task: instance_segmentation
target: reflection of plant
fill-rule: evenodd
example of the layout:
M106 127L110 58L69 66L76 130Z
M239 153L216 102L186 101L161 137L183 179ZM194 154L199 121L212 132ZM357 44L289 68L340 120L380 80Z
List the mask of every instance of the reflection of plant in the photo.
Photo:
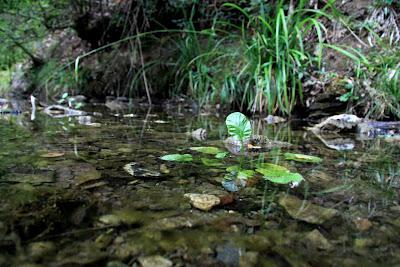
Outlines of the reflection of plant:
M58 101L59 104L68 104L68 106L72 108L79 109L83 106L83 103L81 102L77 102L76 98L72 96L68 96L70 95L68 93L64 93Z

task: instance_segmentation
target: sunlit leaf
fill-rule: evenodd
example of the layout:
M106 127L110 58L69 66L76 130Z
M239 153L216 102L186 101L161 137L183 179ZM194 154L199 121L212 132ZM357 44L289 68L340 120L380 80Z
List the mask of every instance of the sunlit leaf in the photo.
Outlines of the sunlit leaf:
M289 153L285 153L284 156L286 160L291 160L301 162L315 163L319 163L322 162L322 159L318 157L314 156L299 154Z
M226 157L229 153L230 152L221 152L217 154L216 153L215 158L220 159L222 159Z
M250 138L252 133L251 123L250 122L245 115L239 112L234 112L229 115L226 119L226 125L228 130L228 134L233 137L241 141L243 141Z
M282 175L280 176L264 176L265 179L270 181L274 183L283 184L296 183L296 184L300 183L303 179L302 175L298 173L282 173Z
M167 161L186 162L190 162L194 159L193 158L191 154L170 154L160 157L160 159Z
M237 178L240 179L245 179L245 180L250 178L254 176L255 175L255 171L251 170L240 170L237 175Z

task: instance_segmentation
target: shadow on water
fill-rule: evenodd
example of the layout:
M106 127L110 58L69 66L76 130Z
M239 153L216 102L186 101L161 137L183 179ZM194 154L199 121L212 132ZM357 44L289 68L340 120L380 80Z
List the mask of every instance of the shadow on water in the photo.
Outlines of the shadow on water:
M166 112L155 110L129 110L115 114L100 108L94 108L104 115L53 119L38 112L34 121L24 114L0 118L0 266L133 266L283 266L391 266L400 262L399 237L400 220L399 191L400 186L399 143L384 139L360 140L352 135L323 140L293 123L267 125L261 121L252 121L253 132L273 140L291 143L291 147L246 154L245 163L251 168L262 162L278 164L303 175L305 180L297 187L271 184L257 175L250 179L236 192L229 192L221 185L227 172L226 167L237 163L237 157L231 155L218 163L211 156L195 153L188 148L196 146L213 146L225 151L223 141L226 135L223 115L192 115L177 109ZM187 193L209 194L219 198L218 205L207 211L194 208L186 197ZM319 156L323 161L319 164L285 161L284 152ZM167 162L160 160L161 156L175 153L193 153L194 161L185 163ZM191 133L200 128L208 130L208 138L193 138ZM126 167L128 163L134 175L127 172Z

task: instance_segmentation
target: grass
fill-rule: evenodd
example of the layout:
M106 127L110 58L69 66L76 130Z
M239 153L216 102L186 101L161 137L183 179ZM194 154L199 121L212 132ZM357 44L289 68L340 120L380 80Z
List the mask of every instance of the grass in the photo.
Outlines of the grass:
M12 72L11 69L6 69L8 70L1 70L0 73L0 97L5 97L10 90L10 85Z

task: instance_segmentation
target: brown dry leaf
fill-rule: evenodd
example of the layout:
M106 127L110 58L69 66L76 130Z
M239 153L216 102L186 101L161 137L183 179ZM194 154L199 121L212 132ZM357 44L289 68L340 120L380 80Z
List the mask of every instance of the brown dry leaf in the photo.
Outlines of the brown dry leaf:
M40 157L45 158L54 158L63 156L66 154L63 152L52 151L54 152L50 152L43 154L41 154Z

